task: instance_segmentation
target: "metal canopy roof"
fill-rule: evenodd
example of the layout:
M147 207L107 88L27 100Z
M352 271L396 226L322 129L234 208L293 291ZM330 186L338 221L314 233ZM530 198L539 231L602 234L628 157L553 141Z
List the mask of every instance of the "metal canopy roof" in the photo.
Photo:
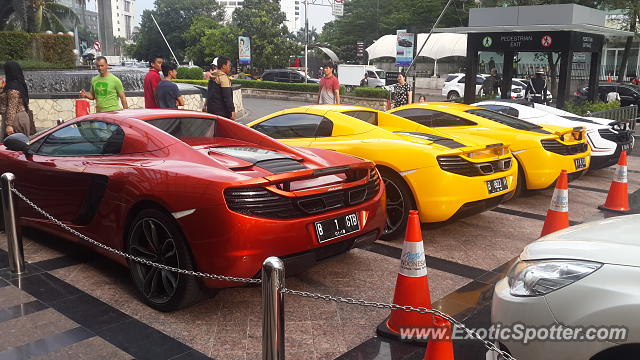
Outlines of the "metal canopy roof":
M563 25L525 25L503 26L494 25L490 26L457 27L451 28L438 28L434 29L434 32L443 33L460 33L464 34L471 33L508 32L525 32L548 31L571 31L591 33L604 35L606 37L623 37L634 36L633 32L626 31L600 26L585 24L565 24Z

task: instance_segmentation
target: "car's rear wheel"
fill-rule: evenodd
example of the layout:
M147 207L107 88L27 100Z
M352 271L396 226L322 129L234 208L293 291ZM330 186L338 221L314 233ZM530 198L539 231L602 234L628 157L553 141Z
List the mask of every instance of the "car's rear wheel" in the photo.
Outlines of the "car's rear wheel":
M389 169L380 169L380 173L386 189L386 204L387 218L384 232L381 238L387 240L391 240L396 238L402 234L405 230L408 219L409 210L415 208L413 196L409 188L400 175Z
M455 91L450 91L447 95L447 99L450 100L452 100L460 98L460 95Z
M185 239L173 218L158 209L144 209L136 216L129 230L127 240L127 250L129 254L148 261L185 270L191 270L195 268ZM142 301L154 309L165 312L176 310L190 305L199 299L201 293L198 281L195 277L157 268L140 262L129 261L130 273Z
M526 179L524 171L522 166L518 161L518 171L516 187L512 199L516 199L522 195L523 193L527 191L526 183Z

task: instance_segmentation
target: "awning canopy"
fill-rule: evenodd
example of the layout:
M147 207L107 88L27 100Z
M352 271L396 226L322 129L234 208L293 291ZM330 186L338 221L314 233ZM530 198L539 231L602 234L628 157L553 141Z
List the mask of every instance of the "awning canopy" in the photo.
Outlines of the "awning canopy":
M616 37L614 36L624 37L633 36L634 32L625 31L607 27L587 24L574 24L568 25L501 25L481 26L446 28L438 28L433 30L436 32L440 32L448 34L453 33L461 34L474 33L501 32L519 32L554 31L575 31L588 33L601 34L606 36L604 37Z
M436 60L447 57L454 56L466 56L466 46L467 38L466 34L444 33L433 33L428 42L418 56L424 56ZM366 50L369 55L369 59L373 59L383 57L391 57L395 58L396 54L396 49L397 35L385 35L380 38L370 46ZM428 34L422 32L418 37L417 49L419 50L426 41Z

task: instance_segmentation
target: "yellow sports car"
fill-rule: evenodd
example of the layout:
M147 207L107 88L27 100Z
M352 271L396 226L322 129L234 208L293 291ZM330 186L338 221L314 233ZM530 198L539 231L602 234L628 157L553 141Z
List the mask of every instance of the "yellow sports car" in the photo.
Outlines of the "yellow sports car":
M429 129L412 131L402 130L395 132L385 130L375 125L392 121L410 126L416 123L386 113L363 107L338 105L310 105L285 110L266 116L247 125L252 128L292 146L305 146L332 150L372 160L376 163L386 187L387 225L384 238L394 238L404 231L408 217L408 211L412 208L420 209L421 222L438 222L490 209L511 197L516 184L517 168L507 144L485 139L464 140Z
M525 179L517 183L516 196L524 189L543 189L552 185L563 169L567 170L570 181L584 174L590 163L590 151L586 138L584 128L567 128L548 125L537 125L500 113L478 107L463 104L445 103L419 103L402 106L388 112L420 124L419 129L425 128L436 129L451 136L475 135L490 138L510 144L510 148L519 165L519 179Z

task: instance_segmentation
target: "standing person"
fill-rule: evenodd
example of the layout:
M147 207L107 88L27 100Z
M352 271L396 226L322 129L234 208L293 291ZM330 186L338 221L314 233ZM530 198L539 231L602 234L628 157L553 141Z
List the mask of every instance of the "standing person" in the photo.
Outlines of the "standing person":
M211 74L217 69L217 65L216 67L215 63L217 59L215 57L211 64L209 69L204 75L204 80L210 80L211 76Z
M360 84L361 87L368 87L368 75L365 71L364 77L361 81Z
M488 63L488 67L489 71L490 71L495 68L496 68L496 64L493 57L490 57L490 59Z
M2 87L2 91L0 95L1 108L3 109L2 124L0 131L2 139L7 136L16 133L21 133L28 136L35 134L35 124L28 113L29 109L29 97L28 90L21 67L17 62L11 60L4 63L4 71L6 78L6 83Z
M336 76L334 76L334 66L331 62L323 66L324 77L320 79L318 98L318 104L340 104L340 85L338 80Z
M170 62L162 64L162 72L165 78L157 85L156 97L158 108L165 108L176 109L180 106L184 106L184 98L180 94L177 84L174 83L170 80L176 79L177 75L177 64Z
M536 71L536 72L534 77L529 81L525 90L525 98L528 98L529 94L531 94L531 102L543 104L546 104L547 100L547 85L546 81L543 76L544 72L543 68Z
M124 109L128 109L128 105L122 83L115 75L108 73L108 64L107 59L103 56L96 57L96 64L99 74L91 79L92 88L88 94L84 89L80 91L80 97L96 101L96 112L103 112L119 110L118 99L119 99Z
M406 81L406 77L404 73L400 72L397 77L397 84L394 85L393 90L394 97L393 102L393 108L399 107L404 105L411 104L413 99L412 94L411 88Z
M217 68L211 75L209 82L209 89L206 102L207 112L227 118L232 120L236 120L236 115L233 100L233 94L231 86L231 81L228 76L231 70L231 60L224 56L218 57L216 62Z
M144 96L145 108L157 108L156 97L156 89L161 80L160 71L161 71L164 60L162 57L156 56L152 56L149 60L149 65L150 67L148 73L145 75L143 88L144 92Z
M491 76L487 77L484 81L482 85L481 89L484 95L488 95L492 96L497 94L500 86L500 77L498 76L497 69L493 68L491 70Z

